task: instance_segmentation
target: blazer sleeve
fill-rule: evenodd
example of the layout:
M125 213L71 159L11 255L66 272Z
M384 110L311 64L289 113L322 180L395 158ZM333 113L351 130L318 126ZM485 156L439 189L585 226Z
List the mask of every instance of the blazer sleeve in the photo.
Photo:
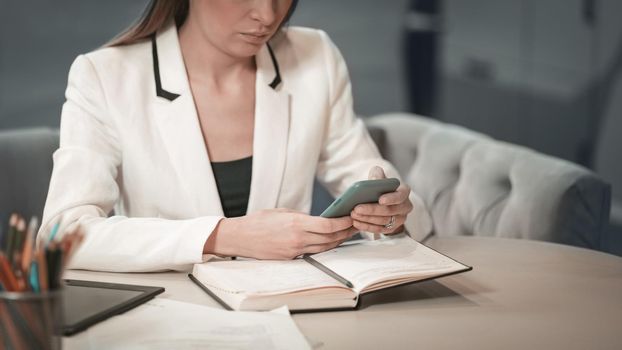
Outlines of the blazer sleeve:
M114 123L109 114L106 97L95 69L87 56L78 56L70 69L65 103L62 110L60 133L60 146L53 156L54 166L40 230L37 240L47 240L51 227L62 218L61 233L79 226L86 236L83 243L72 260L70 267L74 268L121 272L133 272L167 270L187 270L192 264L204 261L203 248L205 242L221 218L208 216L187 220L169 220L157 218L130 218L122 216L108 217L119 197L120 191L117 179L122 160L122 151Z
M321 183L326 186L327 190L335 197L342 193L355 181L367 179L369 170L374 166L382 167L388 177L400 177L394 166L382 158L374 142L371 138L362 120L356 117L354 113L350 79L345 62L340 52L324 32L320 31L323 44L325 66L327 70L329 99L327 130L320 155L316 176ZM430 215L421 198L415 193L411 191L409 198L413 204L413 211L409 214L405 223L405 228L414 239L421 240L432 232L432 223Z

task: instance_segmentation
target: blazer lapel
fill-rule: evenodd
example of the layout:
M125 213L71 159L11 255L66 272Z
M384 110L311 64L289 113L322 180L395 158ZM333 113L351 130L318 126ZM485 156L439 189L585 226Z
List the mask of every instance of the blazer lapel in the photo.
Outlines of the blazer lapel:
M257 74L256 78L255 115L253 150L253 164L251 186L247 214L263 209L276 208L285 169L290 120L290 96L283 87L277 60L272 49L265 44L256 56Z
M157 129L165 145L170 159L187 194L187 198L196 210L195 215L224 215L208 154L205 146L180 47L175 26L171 25L152 40L154 70L155 94L157 98L155 109ZM253 150L253 164L250 193L247 212L251 213L261 209L274 208L277 204L285 167L289 128L290 95L284 90L277 61L273 51L268 45L264 45L256 56L257 70L255 88L255 116Z
M186 193L183 197L191 207L195 209L194 216L213 215L224 215L210 161L203 138L195 105L189 84L185 67L178 40L176 27L171 25L152 40L154 71L155 91L157 102L154 113L157 129L168 153L169 158Z

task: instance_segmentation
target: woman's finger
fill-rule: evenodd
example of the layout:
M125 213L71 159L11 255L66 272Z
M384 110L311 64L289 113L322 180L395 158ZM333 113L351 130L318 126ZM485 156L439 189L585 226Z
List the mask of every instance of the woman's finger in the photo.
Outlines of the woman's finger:
M350 217L346 216L339 218L327 218L316 216L312 216L304 214L300 214L292 218L293 222L292 221L293 226L299 229L310 232L328 234L344 230L352 226Z
M410 189L408 186L401 184L395 192L392 192L384 194L380 197L378 203L381 205L393 205L400 204L406 201L410 194Z
M325 244L321 244L311 245L304 248L302 254L313 254L323 252L334 248L338 246L343 243L346 239L342 239L344 240L341 240Z
M331 244L332 243L350 238L354 233L358 232L357 228L351 227L347 228L347 229L328 234L322 233L313 233L309 232L303 234L303 246L305 247L313 245Z
M403 230L402 226L404 225L404 219L400 219L399 223L396 217L395 222L391 228L387 228L383 225L377 225L362 221L354 220L354 226L361 231L369 232L374 233L381 233L389 235L398 232L402 232Z
M368 179L372 180L373 179L382 179L386 178L386 176L382 167L376 166L371 167L368 174Z
M389 224L391 220L391 217L395 217L395 215L385 216L379 216L367 215L359 214L353 211L351 215L354 220L355 220L364 222L372 224L379 225L383 226Z
M404 226L402 225L396 226L398 227L393 228L391 232L383 232L384 235L392 235L403 232L404 230Z
M378 216L388 216L405 214L409 213L412 208L410 201L405 202L400 204L387 206L373 203L369 204L363 204L357 205L353 211L355 213L363 215Z
M376 233L382 233L388 230L382 225L371 224L366 222L355 220L353 222L354 227L361 231Z

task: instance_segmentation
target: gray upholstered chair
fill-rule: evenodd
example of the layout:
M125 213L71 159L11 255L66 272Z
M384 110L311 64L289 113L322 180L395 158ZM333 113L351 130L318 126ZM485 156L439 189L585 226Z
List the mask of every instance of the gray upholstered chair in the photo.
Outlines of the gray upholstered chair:
M622 74L611 73L603 74L607 91L602 95L606 97L603 103L602 120L594 157L594 169L607 181L612 184L612 205L610 217L610 223L606 251L614 253L622 256L622 138L619 136L622 135ZM622 68L622 54L617 64L618 69Z
M31 129L0 130L0 220L5 223L8 216L12 212L17 212L27 217L35 215L41 218L46 197L53 166L52 154L59 146L59 134L57 129L43 128L33 128Z
M495 141L483 135L458 127L415 116L394 114L369 118L368 124L384 155L393 162L407 181L423 198L432 213L436 235L479 235L539 239L594 248L600 248L601 235L608 220L610 200L610 187L591 172L574 164L537 153L522 147ZM38 128L20 130L0 131L0 162L3 166L0 171L0 215L5 219L10 212L16 211L28 216L42 214L53 164L51 155L58 146L58 133L57 129ZM314 202L314 208L323 209L325 205Z
M422 196L433 217L435 234L443 236L450 235L470 235L521 238L550 241L592 248L600 248L602 236L608 221L611 192L610 186L589 170L569 162L541 154L523 147L502 142L464 128L409 114L386 114L367 119L368 127L384 129L385 134L382 154L394 163L411 187Z

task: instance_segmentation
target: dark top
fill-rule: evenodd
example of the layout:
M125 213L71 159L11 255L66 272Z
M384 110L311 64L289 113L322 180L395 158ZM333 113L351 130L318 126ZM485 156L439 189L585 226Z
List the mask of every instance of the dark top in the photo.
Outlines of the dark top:
M252 168L252 156L246 158L224 162L212 162L211 164L218 190L225 217L233 217L244 216L247 210L250 191Z

